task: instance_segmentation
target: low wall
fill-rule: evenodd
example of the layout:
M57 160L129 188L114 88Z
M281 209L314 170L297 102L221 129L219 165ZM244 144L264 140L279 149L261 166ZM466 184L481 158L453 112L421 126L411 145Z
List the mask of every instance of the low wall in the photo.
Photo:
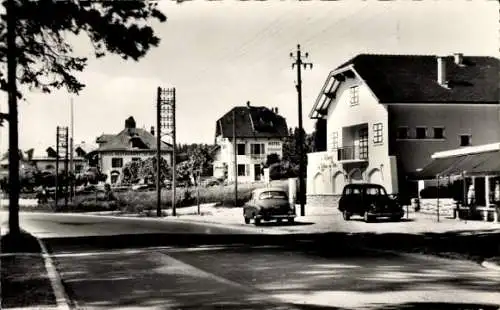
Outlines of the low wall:
M439 198L439 214L445 216L454 216L454 211L456 207L456 201L451 198ZM438 210L438 204L437 206L438 201L435 197L431 199L420 199L420 213L427 214L437 214Z
M307 195L307 199L306 202L307 206L319 207L332 208L337 208L339 199L340 199L340 195Z
M21 206L34 207L38 206L38 199L26 199L20 198L19 201L19 205ZM5 207L9 206L9 200L7 199L0 199L0 207Z

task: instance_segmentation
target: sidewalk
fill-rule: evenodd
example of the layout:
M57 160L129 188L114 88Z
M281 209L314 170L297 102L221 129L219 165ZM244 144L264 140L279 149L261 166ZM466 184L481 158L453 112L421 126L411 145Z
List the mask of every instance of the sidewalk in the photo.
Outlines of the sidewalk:
M45 261L40 247L38 241L32 236L23 232L19 238L13 238L2 229L0 261L1 260L1 309L26 307L31 309L35 308L39 309L47 307L57 307L56 300L46 267Z
M297 216L295 224L291 224L283 223L281 226L273 223L264 223L263 225L275 230L284 230L288 232L303 233L319 233L336 232L359 233L363 232L376 233L406 233L411 234L456 232L465 231L489 231L496 230L500 233L500 224L491 222L459 220L441 216L438 223L437 216L411 212L399 222L385 222L365 223L360 219L354 218L349 221L344 221L341 214L336 208L324 207L306 206L306 216ZM242 208L218 208L208 204L200 207L201 215L196 215L196 207L183 208L177 210L177 216L180 220L184 220L213 223L229 225L248 226L244 224ZM300 206L297 206L297 214L300 215Z

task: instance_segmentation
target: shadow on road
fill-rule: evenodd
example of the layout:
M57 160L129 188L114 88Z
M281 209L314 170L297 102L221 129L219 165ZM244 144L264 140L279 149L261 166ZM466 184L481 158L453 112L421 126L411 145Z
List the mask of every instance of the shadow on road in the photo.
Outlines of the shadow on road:
M272 221L268 222L262 222L256 226L268 227L281 226L304 226L313 225L314 223L315 222L310 222L296 221L292 222L284 221L279 222L277 221Z
M321 248L304 246L294 248L278 245L272 247L242 244L227 244L227 245L165 249L146 249L132 253L125 251L108 251L89 253L63 254L55 256L56 265L64 280L66 290L71 298L89 306L122 308L128 306L157 307L167 309L260 309L351 309L356 307L338 307L332 302L329 307L313 305L319 301L314 293L321 292L328 297L357 300L362 303L375 294L382 295L384 304L374 305L370 309L390 310L395 309L496 309L489 305L477 305L437 303L409 303L392 306L383 305L407 297L417 299L437 292L433 287L442 287L457 292L465 290L481 293L497 294L499 281L476 274L471 274L469 269L451 264L444 267L440 261L424 263L418 260L409 260L403 265L397 255L367 253L353 248L336 249L332 247ZM288 300L287 296L301 299L293 304L283 304L278 300ZM237 282L239 286L213 279L210 275ZM413 295L416 291L421 295Z
M440 233L425 233L421 234L401 233L355 233L337 232L310 234L298 234L294 233L281 235L257 234L213 234L179 233L126 234L103 236L47 238L43 240L52 251L57 251L61 249L109 249L132 248L152 246L186 246L209 245L280 245L295 248L299 248L305 246L319 248L334 246L339 251L345 248L360 247L366 247L378 249L403 251L443 255L450 257L456 256L479 261L485 258L500 256L500 229L495 230L471 231L460 231Z
M404 218L403 218L399 220L392 220L388 218L376 218L378 219L373 219L369 221L372 223L379 223L398 222L402 222L400 223L409 222L414 222L415 220L416 219ZM350 221L355 221L364 222L364 218L360 217L352 217L351 216Z

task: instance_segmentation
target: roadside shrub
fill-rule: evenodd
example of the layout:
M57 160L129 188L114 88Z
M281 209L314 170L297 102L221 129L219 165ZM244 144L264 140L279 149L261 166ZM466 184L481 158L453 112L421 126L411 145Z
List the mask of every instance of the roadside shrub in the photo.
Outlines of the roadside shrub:
M211 203L215 203L220 206L228 207L241 206L251 198L251 194L253 190L265 186L263 182L255 182L257 183L238 184L238 198L236 206L234 202L234 185L199 187L199 200L200 204ZM154 210L156 207L156 191L131 191L115 193L118 208L126 212L140 213L146 210ZM176 193L176 207L179 208L191 206L197 204L198 191L196 187L187 187L185 188L177 188ZM172 206L172 191L163 189L161 195L161 209L170 209ZM288 181L273 181L272 186L282 187L284 190L288 190Z

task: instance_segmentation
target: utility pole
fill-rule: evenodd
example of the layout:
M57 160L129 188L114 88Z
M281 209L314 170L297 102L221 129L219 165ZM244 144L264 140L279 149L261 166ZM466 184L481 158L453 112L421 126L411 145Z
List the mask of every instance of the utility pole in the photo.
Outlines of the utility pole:
M68 203L68 191L69 187L67 186L69 185L68 170L68 127L65 127L64 134L64 138L63 142L65 146L65 152L64 169L65 175L64 180L65 178L64 186L64 190L65 208L67 211Z
M297 67L297 82L296 87L298 95L298 111L299 133L299 188L299 198L301 209L301 216L305 216L305 204L304 200L305 196L304 171L305 166L304 153L304 135L302 115L302 86L301 73L302 65L306 69L308 67L312 69L312 63L303 62L300 47L300 43L297 46L296 56L292 53L290 53L290 57L295 60L292 64L292 69ZM308 53L306 52L304 56L308 59Z
M172 140L172 215L176 217L176 121L175 117L176 111L176 101L175 88L163 89L159 86L157 90L157 160L158 164L157 169L157 216L161 217L161 181L160 177L161 173L160 167L161 157L161 137L164 135L170 136Z
M238 196L238 187L237 180L238 176L237 161L237 153L236 132L236 108L233 108L232 116L233 120L232 128L233 140L233 153L234 159L233 157L234 165L234 201L235 207L237 206Z
M161 99L162 91L161 87L157 87L157 123L156 127L157 157L157 178L156 182L157 190L157 217L161 217L161 171L160 167L161 159Z
M15 30L16 20L16 5L14 0L8 0L7 3L7 59L8 99L9 113L8 117L9 125L9 210L9 233L12 235L17 235L20 233L19 220L19 193L20 189L19 174L19 159L18 132L17 88L16 74L17 60L16 34Z
M61 127L57 126L56 131L56 155L55 182L55 208L57 211L58 207L58 202L59 194L58 196L59 180L59 144L60 146L59 140L60 136L59 131L60 133L60 128Z
M60 180L59 175L59 171L60 153L63 152L64 156L64 169L65 173L64 184L63 183L65 202L65 207L67 207L68 189L68 172L67 174L68 166L68 127L57 126L56 131L56 177L55 181L56 185L55 194L55 207L57 210L58 204L59 194L59 186Z
M70 152L69 150L70 158L70 171L71 181L70 194L70 198L71 202L73 200L74 192L75 171L74 160L74 104L73 99L71 96L70 103L70 125L71 129L70 142Z

